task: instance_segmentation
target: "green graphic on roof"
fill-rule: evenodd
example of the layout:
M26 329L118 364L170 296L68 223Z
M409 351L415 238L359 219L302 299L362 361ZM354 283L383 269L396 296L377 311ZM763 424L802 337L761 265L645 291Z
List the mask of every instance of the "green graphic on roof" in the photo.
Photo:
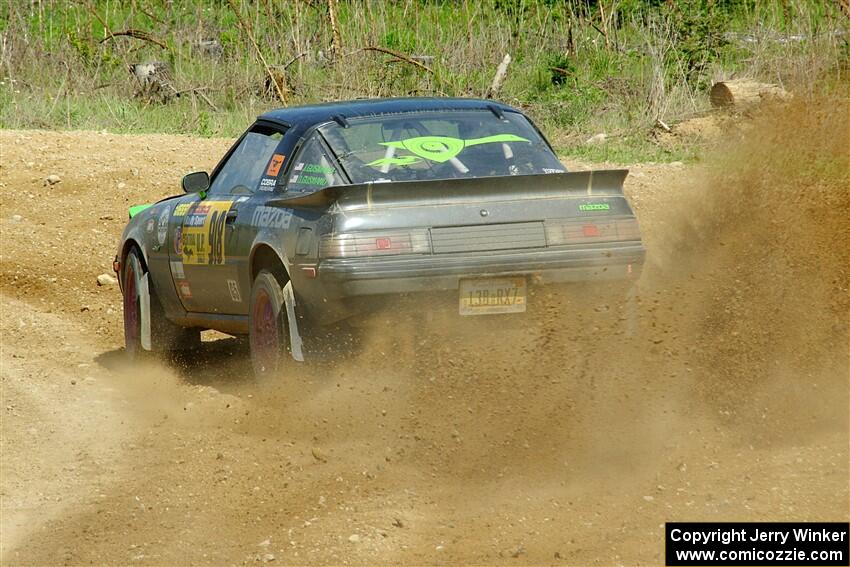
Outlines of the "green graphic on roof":
M381 145L393 148L404 149L416 155L412 156L387 157L370 162L368 166L397 165L408 165L418 162L419 158L440 163L448 161L455 157L467 147L489 143L522 142L530 143L530 140L511 134L500 134L484 137L465 140L446 136L424 136L389 142L382 142Z

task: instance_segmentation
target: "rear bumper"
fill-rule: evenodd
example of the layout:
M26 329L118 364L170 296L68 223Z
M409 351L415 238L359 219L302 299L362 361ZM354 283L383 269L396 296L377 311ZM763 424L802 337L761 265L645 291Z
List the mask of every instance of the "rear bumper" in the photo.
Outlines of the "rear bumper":
M608 243L580 248L567 248L486 253L421 256L399 256L379 258L337 259L323 260L318 267L318 278L330 293L340 298L375 295L457 290L461 279L467 278L526 275L532 285L589 281L634 280L639 277L645 255L645 249L639 241L612 244Z

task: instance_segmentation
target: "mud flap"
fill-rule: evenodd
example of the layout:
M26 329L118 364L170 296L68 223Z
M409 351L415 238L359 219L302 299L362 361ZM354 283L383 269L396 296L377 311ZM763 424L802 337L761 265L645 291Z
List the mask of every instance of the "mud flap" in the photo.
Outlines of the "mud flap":
M150 299L148 273L145 273L140 279L138 286L140 318L140 340L142 348L147 351L152 351L151 339L150 312Z
M295 309L295 299L291 281L288 281L283 289L283 293L289 329L291 355L295 361L303 362L304 358L302 350L302 340L298 331Z

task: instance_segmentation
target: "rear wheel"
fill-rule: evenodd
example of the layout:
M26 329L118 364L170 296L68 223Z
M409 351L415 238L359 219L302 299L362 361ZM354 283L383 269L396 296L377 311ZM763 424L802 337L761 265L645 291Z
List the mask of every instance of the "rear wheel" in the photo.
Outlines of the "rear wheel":
M272 273L267 270L261 270L254 281L251 294L249 322L249 337L251 361L255 375L260 379L275 375L282 369L288 354L289 341L288 324L282 290L279 283Z
M125 258L122 280L124 294L123 299L125 346L126 353L131 360L137 359L146 352L141 345L142 330L141 325L140 283L146 272L141 259L141 253L134 247ZM151 343L151 351L159 353L197 348L200 344L200 330L195 328L184 328L176 325L166 318L164 311L157 297L152 284L149 280L149 308Z

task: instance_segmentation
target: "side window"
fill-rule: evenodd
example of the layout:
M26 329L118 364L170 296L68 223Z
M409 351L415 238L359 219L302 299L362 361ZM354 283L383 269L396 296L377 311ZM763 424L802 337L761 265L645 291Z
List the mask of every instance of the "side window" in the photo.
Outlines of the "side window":
M285 157L275 152L283 136L281 132L262 127L258 127L245 135L236 149L230 156L213 181L209 190L209 194L222 195L237 195L254 193L262 181L266 183L265 177L271 177L272 181L267 182L273 186L281 165ZM274 175L266 175L268 170L274 169Z
M290 172L286 191L293 192L310 193L329 186L345 184L345 182L339 173L337 163L328 154L315 132L303 145L296 157Z

